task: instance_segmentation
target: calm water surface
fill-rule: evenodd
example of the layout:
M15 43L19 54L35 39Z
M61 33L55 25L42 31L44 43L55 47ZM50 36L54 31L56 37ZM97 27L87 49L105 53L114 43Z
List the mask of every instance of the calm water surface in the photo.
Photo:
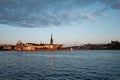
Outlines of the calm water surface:
M51 51L53 52L47 51L30 51L32 52L26 51L19 51L21 52L13 51L1 51L0 54L0 80L120 80L120 50L113 50L115 51L109 50L104 51L100 50L89 50L84 51L80 50L82 51Z

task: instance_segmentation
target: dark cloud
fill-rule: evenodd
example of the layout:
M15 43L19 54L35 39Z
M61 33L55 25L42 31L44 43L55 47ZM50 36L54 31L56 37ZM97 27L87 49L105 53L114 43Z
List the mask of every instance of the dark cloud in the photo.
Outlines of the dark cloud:
M120 0L0 0L0 24L4 24L19 27L45 27L54 26L58 26L71 23L71 22L76 21L76 22L79 21L87 19L92 21L94 22L98 21L90 14L86 14L86 11L84 15L83 11L85 8L91 4L98 2L99 3L106 6L103 7L108 7L112 9L119 10L120 8ZM102 11L97 11L96 15L97 14L99 14L105 16L105 9L104 11L100 10Z
M120 1L115 1L117 2L113 2L113 5L112 3L111 8L116 9L120 9Z

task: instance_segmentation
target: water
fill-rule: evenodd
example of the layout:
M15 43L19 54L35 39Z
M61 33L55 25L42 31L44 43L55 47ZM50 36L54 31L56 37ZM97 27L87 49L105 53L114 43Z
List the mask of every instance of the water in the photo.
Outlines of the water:
M84 51L80 50L82 51L51 51L53 52L47 51L18 51L20 52L14 51L1 51L0 54L0 80L120 80L120 51L118 50L119 51L113 50L115 51L109 50L88 50Z

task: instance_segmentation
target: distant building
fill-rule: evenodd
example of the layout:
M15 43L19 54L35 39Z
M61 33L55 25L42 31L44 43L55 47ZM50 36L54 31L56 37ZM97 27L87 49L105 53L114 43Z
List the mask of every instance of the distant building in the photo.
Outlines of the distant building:
M50 45L53 45L53 40L52 35L51 33Z
M120 42L118 41L110 41L112 42L107 45L108 49L113 50L120 50Z
M18 50L29 50L27 51L36 50L60 50L64 48L62 44L54 44L53 40L54 42L53 37L51 33L50 43L48 44L42 44L42 41L40 44L30 43L23 44L21 41L18 41L15 48L13 49Z
M16 50L23 50L24 44L20 41L18 41L15 48L13 49Z
M3 44L5 45L0 45L0 49L1 51L4 50L2 51L7 50L14 50L14 47L16 46L9 44Z
M63 45L59 44L54 44L53 35L51 34L50 44L44 44L44 48L48 50L56 50L64 48L63 47Z
M3 50L3 46L1 44L0 46L0 50Z
M3 48L5 50L12 50L12 45L4 45Z
M23 50L27 50L31 51L35 50L35 46L31 44L25 44L23 48Z

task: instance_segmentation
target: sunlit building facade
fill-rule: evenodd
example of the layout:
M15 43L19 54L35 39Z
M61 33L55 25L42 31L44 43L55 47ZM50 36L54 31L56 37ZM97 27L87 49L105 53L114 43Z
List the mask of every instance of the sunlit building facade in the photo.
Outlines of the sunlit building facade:
M13 49L18 50L25 50L29 51L40 50L56 50L64 48L63 47L63 45L59 44L54 44L54 42L52 34L51 35L50 43L48 44L42 44L28 43L24 44L20 41L18 41L15 48Z

